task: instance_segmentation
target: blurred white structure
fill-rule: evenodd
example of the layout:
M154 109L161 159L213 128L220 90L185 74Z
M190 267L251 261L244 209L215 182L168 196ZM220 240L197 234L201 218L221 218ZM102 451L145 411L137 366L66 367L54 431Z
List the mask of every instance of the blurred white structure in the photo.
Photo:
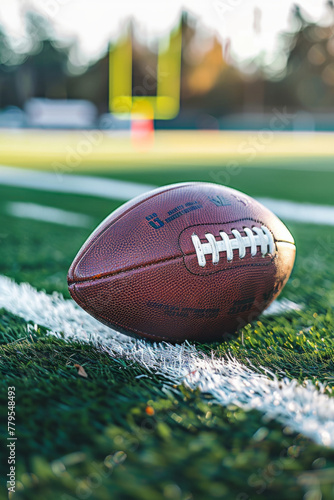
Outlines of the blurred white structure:
M94 128L97 115L97 110L94 104L85 100L70 100L37 98L33 98L27 101L24 108L27 116L27 125L34 128L50 128L87 129Z

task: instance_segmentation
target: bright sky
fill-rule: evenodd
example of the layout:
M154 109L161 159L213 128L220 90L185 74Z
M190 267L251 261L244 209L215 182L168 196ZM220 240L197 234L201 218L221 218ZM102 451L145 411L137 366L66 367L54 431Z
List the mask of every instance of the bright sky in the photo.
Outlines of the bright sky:
M176 23L182 8L198 17L200 26L213 30L224 40L231 39L231 54L236 61L242 64L260 54L267 64L275 64L279 66L280 62L277 56L279 49L279 41L278 34L283 31L293 31L294 27L291 18L291 9L297 0L141 0L2 0L0 4L0 22L15 39L24 38L24 27L22 13L33 8L45 16L54 25L56 34L65 39L71 39L75 36L78 40L80 49L75 62L94 60L105 52L109 40L116 37L127 19L131 16L136 20L141 36L148 38L159 36L167 32ZM308 19L325 24L329 19L329 12L325 0L299 0L298 4Z

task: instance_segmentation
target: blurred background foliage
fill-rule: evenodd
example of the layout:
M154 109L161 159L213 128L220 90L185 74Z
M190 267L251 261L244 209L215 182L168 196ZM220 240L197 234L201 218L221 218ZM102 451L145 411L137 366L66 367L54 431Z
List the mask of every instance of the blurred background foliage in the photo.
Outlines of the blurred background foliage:
M281 53L271 66L266 65L261 54L241 69L234 63L229 50L229 41L221 42L214 34L203 42L197 32L195 20L184 14L182 24L183 36L181 97L181 112L177 119L163 126L172 126L219 129L217 119L235 113L264 113L276 107L286 107L290 110L304 110L310 114L328 112L334 103L334 23L324 28L305 19L300 10L295 6L293 14L297 29L293 32L280 34ZM75 37L69 41L57 39L50 21L36 12L26 12L25 17L26 33L19 45L14 46L4 27L0 27L0 108L11 106L23 108L26 101L33 97L60 99L85 99L94 103L101 114L108 111L108 52L89 66L76 66L71 55L77 50ZM147 93L155 94L156 58L154 47L145 45L134 37L133 50L133 87L149 73L152 82ZM256 11L254 16L254 30L260 29L256 24ZM228 122L224 128L233 128L233 122ZM196 110L202 110L199 116Z

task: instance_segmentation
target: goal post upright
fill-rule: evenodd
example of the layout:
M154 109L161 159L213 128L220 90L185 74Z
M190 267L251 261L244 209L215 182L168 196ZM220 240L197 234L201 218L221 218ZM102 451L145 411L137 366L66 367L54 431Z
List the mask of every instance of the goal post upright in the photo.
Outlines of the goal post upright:
M109 48L109 112L119 118L129 118L131 122L131 130L140 132L141 137L146 129L152 135L154 119L169 120L176 117L180 108L181 63L182 41L182 21L180 21L167 37L159 41L159 47L157 59L157 90L155 96L133 96L132 91L132 40L131 31L128 26L115 45ZM139 119L140 125L136 123Z

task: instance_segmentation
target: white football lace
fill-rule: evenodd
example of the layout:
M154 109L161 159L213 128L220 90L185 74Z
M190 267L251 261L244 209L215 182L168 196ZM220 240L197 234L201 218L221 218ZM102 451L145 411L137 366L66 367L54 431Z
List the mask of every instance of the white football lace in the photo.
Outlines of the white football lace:
M247 236L242 236L238 230L232 229L232 233L235 238L230 239L227 233L222 231L219 232L221 239L217 241L215 237L212 233L206 233L205 236L208 242L206 243L202 243L199 237L194 233L191 237L196 253L199 266L203 268L206 264L206 260L205 255L212 254L212 263L216 265L219 261L219 254L222 252L226 252L226 257L229 262L233 260L233 250L236 249L239 251L239 258L241 259L245 257L246 253L246 248L250 247L252 257L256 255L258 246L261 247L261 252L263 256L270 254L274 254L275 250L275 246L273 236L266 226L262 226L259 228L255 226L251 228L244 227L243 230Z

